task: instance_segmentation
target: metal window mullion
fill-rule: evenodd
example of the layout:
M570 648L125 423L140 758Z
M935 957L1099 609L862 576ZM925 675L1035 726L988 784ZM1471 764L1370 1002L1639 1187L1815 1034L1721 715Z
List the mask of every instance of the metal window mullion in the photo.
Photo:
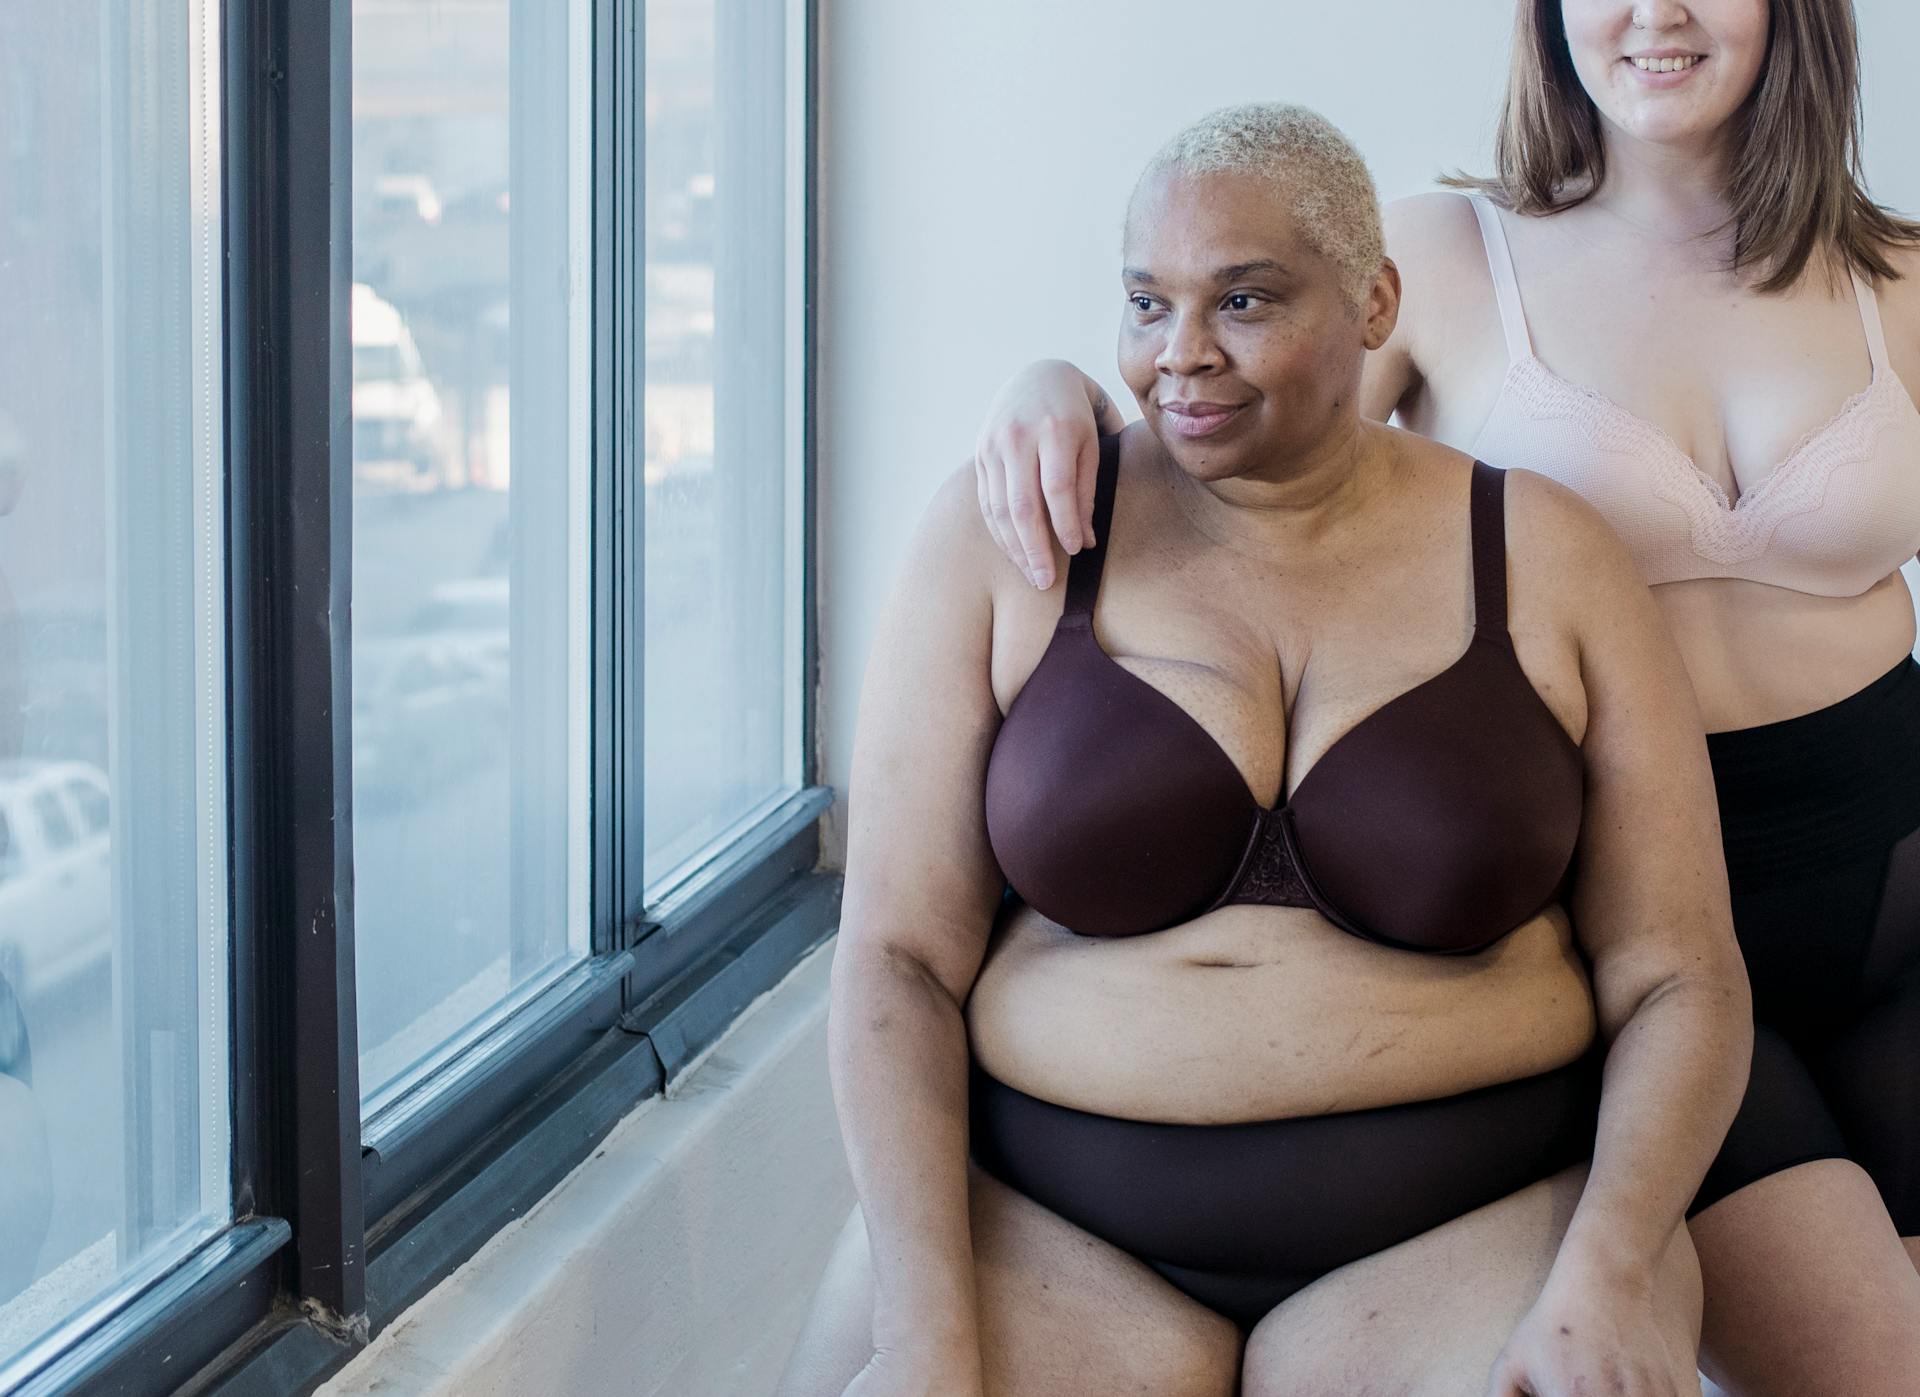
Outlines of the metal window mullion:
M593 835L592 884L593 952L603 954L624 948L629 917L624 892L624 843L638 812L627 812L621 794L628 732L624 707L629 688L624 668L628 645L627 555L628 469L624 458L630 402L626 382L627 281L621 265L631 232L623 207L630 165L626 148L630 115L624 96L639 0L595 0L593 9L592 254L593 263L591 532L593 589L591 806Z
M802 292L799 304L803 322L800 338L804 357L802 384L801 467L802 606L799 681L802 686L800 728L802 787L813 787L820 779L820 753L817 733L820 663L817 522L818 471L819 259L819 52L820 0L800 0L803 15L802 108L804 126L802 165Z
M259 1151L262 1202L292 1222L294 1251L290 1288L309 1314L331 1329L354 1335L365 1331L359 1064L353 931L353 828L351 790L351 519L350 246L351 0L270 0L256 10L268 108L255 126L257 195L253 333L257 377L245 469L255 498L245 526L259 535L252 577L266 634L251 650L264 669L250 685L254 814L257 1059L241 1066L258 1077L265 1137Z
M616 879L621 947L632 947L648 933L645 911L645 542L646 538L645 441L645 0L605 0L614 14L617 38L610 77L611 152L610 213L611 265L605 268L614 301L614 325L608 351L615 398L611 450L615 615L614 650L618 698L614 711L618 753L609 800L619 827Z

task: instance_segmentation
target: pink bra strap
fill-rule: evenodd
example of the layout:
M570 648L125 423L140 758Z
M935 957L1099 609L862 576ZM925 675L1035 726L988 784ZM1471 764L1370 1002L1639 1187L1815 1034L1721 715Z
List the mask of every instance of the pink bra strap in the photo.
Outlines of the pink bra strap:
M1882 322L1879 310L1876 291L1861 276L1857 270L1850 271L1870 354L1871 364L1876 378L1887 370L1887 353Z
M1497 211L1492 202L1482 195L1470 193L1469 198L1478 219L1506 341L1510 361L1515 362L1532 357L1533 352L1507 239Z

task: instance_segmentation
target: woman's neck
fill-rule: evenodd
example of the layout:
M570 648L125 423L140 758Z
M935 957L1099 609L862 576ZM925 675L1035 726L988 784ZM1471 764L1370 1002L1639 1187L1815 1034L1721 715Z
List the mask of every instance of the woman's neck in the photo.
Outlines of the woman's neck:
M1390 430L1356 420L1300 458L1272 464L1266 469L1211 483L1193 479L1168 457L1165 462L1170 488L1187 519L1215 542L1254 556L1283 557L1341 524L1365 506L1399 463Z
M1603 122L1606 177L1587 203L1608 213L1647 236L1675 244L1701 240L1730 241L1732 208L1726 194L1731 156L1725 131L1691 141L1659 144L1639 140Z

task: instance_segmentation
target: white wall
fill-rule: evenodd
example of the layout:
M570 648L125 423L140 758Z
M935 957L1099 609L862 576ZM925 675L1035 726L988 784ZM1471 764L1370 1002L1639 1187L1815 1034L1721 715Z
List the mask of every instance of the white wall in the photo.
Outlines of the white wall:
M1276 97L1308 103L1342 127L1369 157L1383 198L1418 191L1443 167L1487 168L1512 10L1509 0L1347 0L1339 5L1232 0L1180 4L1137 0L823 0L820 505L822 678L820 738L826 779L845 792L858 688L878 612L896 575L904 540L938 481L965 457L991 392L1017 366L1042 355L1074 358L1128 403L1113 367L1120 215L1139 165L1176 128L1219 104ZM1864 49L1868 172L1881 201L1920 211L1920 82L1920 8L1910 0L1857 0Z

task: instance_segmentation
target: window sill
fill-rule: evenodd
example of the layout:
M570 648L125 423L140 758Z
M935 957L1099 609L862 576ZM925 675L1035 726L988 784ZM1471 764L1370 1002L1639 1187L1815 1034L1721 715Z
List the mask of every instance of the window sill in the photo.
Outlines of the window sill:
M363 1397L396 1389L445 1397L550 1391L658 1394L771 1392L804 1316L814 1284L853 1199L835 1124L826 1073L825 1026L831 948L821 947L753 1007L667 1090L634 1110L562 1183L417 1304L320 1390L329 1397Z

